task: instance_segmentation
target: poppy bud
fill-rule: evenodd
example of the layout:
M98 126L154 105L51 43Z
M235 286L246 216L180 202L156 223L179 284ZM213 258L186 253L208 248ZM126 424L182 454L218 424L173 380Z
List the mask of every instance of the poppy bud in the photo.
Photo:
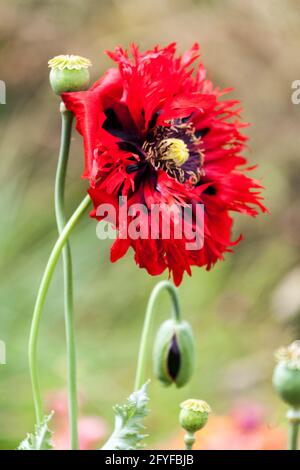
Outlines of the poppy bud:
M48 64L51 69L49 78L52 89L58 95L64 92L81 91L88 89L90 79L89 68L92 65L89 59L74 55L60 55L49 60Z
M281 348L276 354L276 356L278 363L274 370L273 379L273 384L277 392L281 398L293 408L300 408L300 341L296 341L286 348Z
M159 329L155 340L153 353L154 369L155 376L165 385L170 385L174 382L178 388L184 385L190 380L194 365L194 342L192 330L190 326L187 322L183 321L178 322L172 319L164 322Z

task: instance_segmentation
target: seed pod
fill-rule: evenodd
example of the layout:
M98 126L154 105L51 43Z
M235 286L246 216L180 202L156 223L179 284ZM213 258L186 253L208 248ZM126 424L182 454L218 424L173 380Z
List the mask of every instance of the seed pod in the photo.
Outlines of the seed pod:
M273 381L274 388L282 399L293 408L300 408L300 341L296 341L286 348L282 348L277 352L276 356L278 363L274 370Z
M208 420L208 416L211 411L210 407L204 400L189 399L181 403L180 407L181 409L179 417L179 421L181 426L189 433L193 434L204 427Z
M51 86L54 92L59 95L64 92L81 91L88 89L90 79L89 68L92 65L89 59L74 55L59 55L48 61L48 64L51 69L49 78Z
M177 387L181 387L188 382L192 374L194 366L194 342L192 330L189 324L184 321L177 322L171 319L164 322L159 329L155 340L153 354L154 374L163 384L167 386L175 383Z

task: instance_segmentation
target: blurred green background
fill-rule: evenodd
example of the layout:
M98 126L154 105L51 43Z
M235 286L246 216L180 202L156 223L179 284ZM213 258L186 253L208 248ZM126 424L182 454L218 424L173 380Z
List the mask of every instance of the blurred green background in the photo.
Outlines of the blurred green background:
M199 40L203 60L215 85L235 88L233 96L243 102L243 118L253 124L248 131L250 137L249 160L260 165L254 175L263 180L267 205L271 213L255 220L236 216L235 234L245 233L245 240L210 272L194 268L192 279L186 277L180 288L181 305L186 319L192 323L197 340L197 370L190 384L182 389L163 389L154 380L151 386L151 414L147 421L151 447L177 433L178 403L189 397L203 398L210 403L216 414L227 413L238 399L256 400L266 408L271 425L277 426L285 413L271 389L273 350L299 336L300 287L300 183L299 130L300 107L291 103L291 82L299 78L300 18L298 0L205 0L84 0L47 0L2 0L0 7L0 77L7 85L7 105L0 105L0 244L1 250L0 313L0 337L7 345L7 364L0 367L0 448L14 448L33 426L34 418L27 358L27 344L32 311L41 275L56 235L53 205L53 189L60 129L58 101L49 88L47 60L56 54L73 53L89 57L93 61L92 76L97 79L111 63L102 51L135 41L144 48L177 40L180 52ZM132 390L139 337L148 296L157 281L135 266L131 253L113 266L109 261L110 241L100 242L96 237L96 222L86 217L72 236L75 278L75 306L78 350L78 384L84 403L81 412L105 418L109 432L112 425L112 405L123 400ZM65 388L65 356L61 266L59 266L48 296L42 324L39 346L42 387L45 394ZM74 132L67 190L67 205L70 213L85 194L87 183L79 178L83 165L82 142ZM168 297L162 296L157 308L157 324L169 314Z

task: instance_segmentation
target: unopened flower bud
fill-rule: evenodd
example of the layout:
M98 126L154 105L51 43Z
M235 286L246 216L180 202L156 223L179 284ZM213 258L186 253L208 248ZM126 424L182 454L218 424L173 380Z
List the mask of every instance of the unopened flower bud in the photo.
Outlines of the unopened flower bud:
M81 91L88 89L90 79L89 68L91 64L90 60L86 58L74 55L60 55L49 60L48 64L51 69L49 78L51 86L54 92L59 95L64 92Z
M293 408L300 408L300 341L296 341L286 348L281 348L276 354L276 356L278 363L274 370L273 379L273 384L277 392L282 399Z
M156 338L154 345L153 357L154 365L154 375L165 385L170 385L174 382L178 388L185 385L190 379L194 366L194 342L192 330L190 326L187 322L183 321L179 322L171 319L164 322L159 329Z
M181 408L179 418L180 425L185 429L188 433L193 434L204 427L207 423L209 414L211 410L210 406L206 402L202 400L193 399L189 399L181 403L180 408Z

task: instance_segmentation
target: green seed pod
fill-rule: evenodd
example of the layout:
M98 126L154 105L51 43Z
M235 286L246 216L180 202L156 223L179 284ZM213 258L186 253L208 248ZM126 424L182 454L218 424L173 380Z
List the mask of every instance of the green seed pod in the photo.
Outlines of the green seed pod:
M153 354L154 374L163 384L167 386L175 383L177 387L181 387L188 382L192 374L194 366L194 342L192 330L189 324L184 321L177 322L171 319L164 322L159 329L155 340Z
M180 425L184 429L189 433L193 434L204 427L207 423L209 414L211 410L210 406L203 400L189 399L181 403L180 408L181 408L179 418Z
M278 363L274 370L273 381L274 388L282 399L293 408L300 408L300 342L296 341L286 348L282 348L277 352L276 356Z
M89 59L74 55L59 55L48 61L48 64L51 69L49 78L52 89L58 96L64 92L79 91L87 90L90 80L89 67L92 65Z

